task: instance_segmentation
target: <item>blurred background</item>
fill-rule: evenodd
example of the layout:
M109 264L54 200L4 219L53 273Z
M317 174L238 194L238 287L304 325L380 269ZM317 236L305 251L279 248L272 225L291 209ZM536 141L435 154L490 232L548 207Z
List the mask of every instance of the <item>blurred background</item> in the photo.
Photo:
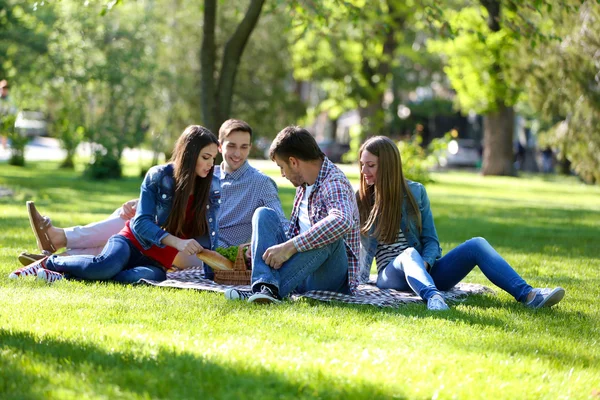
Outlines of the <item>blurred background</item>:
M63 167L72 168L77 154L85 147L86 174L95 179L120 177L122 156L131 156L127 149L138 148L152 155L143 168L165 160L178 134L189 124L202 124L216 133L222 121L234 117L248 121L255 131L252 158L264 158L272 139L283 127L295 123L309 128L323 150L335 162L355 162L359 145L371 135L386 135L398 141L410 178L423 179L418 175L431 168L467 168L479 170L485 175L517 175L519 171L572 174L591 184L600 182L600 1L494 0L447 1L353 0L64 0L60 1L0 0L0 147L12 165L25 165L29 147L46 138L57 139Z

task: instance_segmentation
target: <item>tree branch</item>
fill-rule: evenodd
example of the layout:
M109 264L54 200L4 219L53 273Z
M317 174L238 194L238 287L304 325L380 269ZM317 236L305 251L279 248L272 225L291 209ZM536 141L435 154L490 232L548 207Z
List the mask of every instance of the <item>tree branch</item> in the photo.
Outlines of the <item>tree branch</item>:
M218 84L218 119L217 124L222 123L225 119L229 117L233 93L235 79L241 57L249 38L259 19L265 0L252 0L243 19L227 42L224 51L222 61L221 71Z

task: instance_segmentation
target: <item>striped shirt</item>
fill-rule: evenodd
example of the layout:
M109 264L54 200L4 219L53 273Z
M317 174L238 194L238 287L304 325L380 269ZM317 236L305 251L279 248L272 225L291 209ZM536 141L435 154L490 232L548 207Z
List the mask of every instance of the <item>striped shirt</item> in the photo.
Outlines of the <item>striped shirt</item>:
M297 251L302 252L322 247L332 243L341 238L345 244L348 262L348 281L351 292L355 293L358 282L359 252L360 248L359 217L358 209L353 188L344 173L326 157L325 157L309 198L308 211L311 226L309 230L300 234L298 224L300 204L304 196L305 186L297 187L288 234L288 238L294 238L293 242Z
M215 168L214 174L219 177L222 191L220 213L218 218L219 232L219 247L225 247L236 246L250 242L252 231L252 218L255 210L260 207L268 207L273 209L278 215L285 231L289 225L282 208L277 187L273 180L252 166L246 161L239 169L230 173L225 172L223 163Z
M375 256L377 268L378 273L383 269L388 266L391 261L392 261L398 256L405 250L410 247L401 229L399 229L397 237L395 242L390 244L382 243L378 243L376 252Z

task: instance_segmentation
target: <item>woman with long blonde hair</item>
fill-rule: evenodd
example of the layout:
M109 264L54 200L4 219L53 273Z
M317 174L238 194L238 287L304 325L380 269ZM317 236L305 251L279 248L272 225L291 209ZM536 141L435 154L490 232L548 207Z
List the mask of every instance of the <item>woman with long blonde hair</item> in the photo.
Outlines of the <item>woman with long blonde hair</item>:
M564 298L565 290L559 287L552 289L531 288L484 238L478 237L468 240L455 248L442 257L429 200L423 184L404 179L400 153L395 143L387 137L377 136L367 140L360 148L360 186L357 196L361 225L361 277L368 276L374 257L376 261L378 275L376 284L380 288L413 291L427 302L428 310L444 310L449 309L440 291L448 290L458 283L477 265L490 281L509 293L518 301L531 308L550 307Z

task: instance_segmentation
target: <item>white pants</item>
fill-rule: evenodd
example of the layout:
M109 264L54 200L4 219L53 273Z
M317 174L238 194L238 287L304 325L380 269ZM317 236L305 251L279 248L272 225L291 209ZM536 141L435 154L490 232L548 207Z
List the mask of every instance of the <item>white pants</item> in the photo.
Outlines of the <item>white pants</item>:
M83 226L76 226L64 229L66 237L66 255L99 255L110 237L120 232L125 225L126 220L120 217L121 208L119 208L105 220L93 223Z
M76 226L68 228L64 228L67 244L66 246L67 250L60 255L91 255L95 256L100 254L109 238L122 230L127 220L120 218L121 208L118 208L105 220L93 223L83 226ZM201 266L204 264L195 256L188 256L178 253L173 264L180 268L189 268L195 266Z

